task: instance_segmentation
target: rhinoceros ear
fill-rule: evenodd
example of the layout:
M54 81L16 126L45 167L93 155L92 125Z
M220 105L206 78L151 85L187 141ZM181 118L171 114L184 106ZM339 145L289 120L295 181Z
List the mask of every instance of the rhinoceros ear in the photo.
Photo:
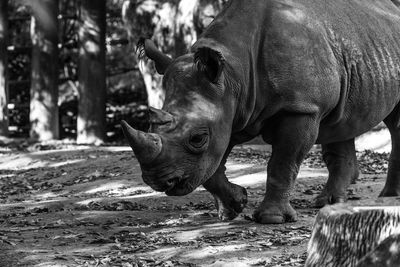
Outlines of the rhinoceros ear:
M216 83L219 79L222 72L224 66L225 60L221 52L212 49L208 47L199 47L195 52L194 57L194 61L198 70L199 71L204 73L211 82Z
M172 60L171 58L163 53L159 50L157 48L153 41L149 40L150 39L141 38L137 44L137 49L136 49L138 54L139 60L144 60L147 58L146 57L151 59L155 62L155 66L158 73L160 74L164 74L168 66L171 64Z

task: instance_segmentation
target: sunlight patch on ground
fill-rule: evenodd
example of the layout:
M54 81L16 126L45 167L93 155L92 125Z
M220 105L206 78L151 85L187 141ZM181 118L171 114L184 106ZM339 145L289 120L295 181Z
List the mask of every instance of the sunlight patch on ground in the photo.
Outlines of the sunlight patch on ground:
M194 240L199 237L203 236L204 233L208 233L212 230L213 232L222 231L220 232L225 231L236 227L236 226L228 224L229 223L216 223L214 224L204 225L199 229L200 228L189 229L184 231L178 232L174 235L175 239L180 242L191 241L189 240Z
M260 184L264 184L266 183L267 175L267 170L251 174L243 175L242 175L236 178L232 178L228 180L231 182L242 186L259 186ZM324 177L328 175L328 171L325 169L318 169L303 167L305 168L301 168L299 174L298 173L297 179L316 177ZM233 165L227 168L231 171L231 167L238 167ZM240 163L239 166L241 165Z
M118 214L117 212L109 211L103 211L92 210L88 211L82 211L79 217L74 218L79 221L80 220L94 219L103 218L107 218L110 213L113 214L117 213Z
M237 244L231 245L223 244L225 245L213 246L209 246L201 248L195 248L188 250L184 248L162 248L147 252L142 256L151 257L156 257L160 260L167 260L177 256L178 255L185 261L200 264L199 266L249 266L247 265L236 265L237 262L233 263L229 260L224 262L224 264L220 265L212 265L208 262L203 262L204 265L196 261L206 259L209 261L212 257L218 258L218 255L221 254L231 253L233 254L237 251L241 251L246 249L250 245L246 244Z
M215 246L210 246L191 251L187 252L182 255L182 258L201 259L209 257L210 255L231 252L233 252L245 249L250 246L247 244L237 244L231 245L223 244L225 245Z
M57 194L55 194L52 192L47 192L43 193L35 195L35 199L46 199L53 198L57 197Z
M71 250L71 254L80 255L94 255L104 253L109 253L110 249L109 248L110 244L105 244L107 245L97 246L89 246L78 248Z
M204 231L204 229L197 229L199 228L191 230L190 229L186 231L182 232L176 233L175 238L178 242L184 242L194 240L196 240L196 238L200 237Z
M266 182L267 173L265 172L256 173L252 174L244 175L237 177L238 178L229 179L230 182L243 186L253 186L263 184Z
M127 192L124 195L126 196L122 196L118 198L121 199L135 199L139 198L156 197L164 197L167 195L163 192L159 192L155 191L148 186L133 186L128 190L127 188ZM191 193L196 192L200 192L205 191L207 190L202 187L200 187L195 190ZM135 192L140 191L142 190L146 192L139 194L135 194ZM173 196L169 196L170 200L171 199L175 198ZM130 192L134 194L135 195L128 195ZM178 198L182 198L180 197L175 197Z
M152 191L150 187L133 186L129 185L128 186L130 186L127 188L124 186L120 188L113 189L108 192L111 195L122 198L133 196L138 196L143 197L143 195L151 192Z
M142 194L128 196L120 197L120 199L128 199L145 198L158 196L159 197L166 195L165 194L160 192L155 192L154 190L154 192ZM135 191L139 189L137 188L141 188L142 187L135 187ZM144 187L143 188L144 188L148 190L148 188Z
M4 175L0 175L0 180L3 179L8 179L13 177L17 175L14 174L2 174Z
M76 202L74 203L77 205L81 205L86 206L92 202L98 202L103 200L105 198L101 198L100 197L96 198L91 198Z
M72 160L67 160L63 162L60 162L51 164L47 164L48 167L52 167L54 168L63 166L73 164L79 163L85 161L85 159L76 159Z
M207 224L202 226L202 227L211 229L216 230L226 230L235 227L235 225L233 225L229 222L219 222L217 223Z
M59 154L60 152L87 153L99 151L118 152L131 151L131 148L127 146L119 147L101 147L93 148L89 146L80 146L69 149L53 150L47 150L28 153L6 154L0 156L0 169L13 170L25 170L34 168L47 167L57 167L64 166L68 164L73 164L81 162L86 159L75 159L67 160L60 162L55 162L48 158L55 154Z
M0 169L9 170L25 170L44 167L56 167L65 166L65 165L78 163L84 161L83 159L66 160L62 162L55 162L39 158L35 158L33 154L28 154L22 155L22 154L15 156L6 156L0 157Z
M17 170L33 168L33 165L37 165L44 166L43 163L38 160L34 161L33 161L31 157L23 155L19 155L15 156L4 156L0 157L0 169L7 170Z
M97 185L86 191L82 194L93 194L101 192L107 192L111 196L118 197L118 199L130 199L150 197L158 196L162 196L166 195L162 192L157 192L153 190L148 186L134 186L130 184L125 181L119 181L115 182L111 182L101 185Z
M33 206L41 206L43 204L47 204L59 202L65 201L70 199L67 197L58 197L55 195L57 198L50 199L46 199L40 200L36 199L23 201L22 203L27 204L33 204Z
M126 186L125 184L121 183L121 181L117 182L112 182L97 186L96 187L86 191L85 193L88 194L92 194L97 193L103 191L117 191L122 189L120 188Z
M44 203L45 204L60 202L65 201L70 199L68 198L63 197L59 197L55 199L43 200L41 200L41 201L37 199L27 200L19 202L7 204L0 204L0 211L6 210L12 208L20 207L23 206L27 208L31 208L42 207Z
M62 264L60 264L49 261L50 262L46 262L34 265L34 267L66 267L66 265Z
M86 206L93 202L102 202L105 200L116 200L114 201L121 200L126 200L135 199L140 198L138 199L143 199L151 197L159 197L166 196L162 193L158 192L151 192L153 193L140 194L131 196L115 197L111 198L107 197L97 197L89 198L79 201L75 202L75 205L79 205ZM135 188L136 190L138 189L136 188ZM1 204L0 206L1 208Z
M188 223L192 221L190 219L178 218L176 219L166 219L168 220L164 221L164 225L166 226L170 226L183 225Z
M100 151L117 152L132 151L131 147L127 146L107 146L103 147L99 147L96 149ZM133 156L133 151L132 154Z

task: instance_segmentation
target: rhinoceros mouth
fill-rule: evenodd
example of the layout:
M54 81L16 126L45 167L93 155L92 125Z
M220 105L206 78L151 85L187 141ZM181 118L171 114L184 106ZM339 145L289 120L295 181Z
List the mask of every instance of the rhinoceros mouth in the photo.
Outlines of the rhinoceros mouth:
M195 188L189 184L187 180L185 179L186 180L181 180L172 187L166 190L165 193L166 195L171 196L181 196L186 195L192 192Z
M186 195L194 191L197 186L199 186L192 182L197 178L191 173L186 173L180 169L172 171L168 168L163 170L159 169L158 170L154 169L150 170L142 169L142 177L145 183L155 190L159 192L163 192L169 196L181 196Z

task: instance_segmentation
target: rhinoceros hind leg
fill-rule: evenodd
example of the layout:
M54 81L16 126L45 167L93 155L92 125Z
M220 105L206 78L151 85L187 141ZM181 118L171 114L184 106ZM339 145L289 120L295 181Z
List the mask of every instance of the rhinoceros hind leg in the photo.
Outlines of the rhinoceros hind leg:
M383 197L396 196L400 196L400 104L395 109L384 121L388 128L390 132L392 141L392 150L389 158L387 179L384 187L382 191L379 196Z
M297 221L297 214L290 204L289 201L285 202L275 203L267 201L263 201L259 207L255 211L253 215L254 220L259 223L266 224L276 224L288 222L292 222Z
M224 165L221 165L213 176L203 184L203 185L214 197L219 219L224 220L232 220L238 216L243 210L247 203L247 193L246 189L238 185L229 182L225 174L225 169Z
M322 145L322 150L323 158L329 170L329 177L324 189L315 200L315 207L322 207L328 204L340 203L346 201L347 197L346 191L350 183L356 180L359 174L354 142L354 138L346 141L333 143Z

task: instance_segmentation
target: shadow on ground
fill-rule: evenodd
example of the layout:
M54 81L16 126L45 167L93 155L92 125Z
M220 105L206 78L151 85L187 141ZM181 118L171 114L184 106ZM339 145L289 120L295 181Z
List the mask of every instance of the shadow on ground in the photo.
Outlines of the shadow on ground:
M252 222L252 211L263 198L266 175L265 163L268 159L268 152L255 153L245 147L233 152L227 165L227 173L231 181L247 188L249 196L249 204L242 214L232 222L218 222L211 195L201 188L185 197L168 197L152 190L142 182L139 166L128 147L108 147L98 148L76 147L72 149L24 153L3 151L0 156L0 250L1 266L198 266L303 266L306 255L306 247L311 231L313 220L317 210L313 208L313 198L317 196L327 178L327 171L322 168L317 154L308 158L297 181L292 203L299 213L299 222L282 225L260 225ZM349 189L350 201L376 197L383 184L383 174L369 174L362 177L359 183Z

